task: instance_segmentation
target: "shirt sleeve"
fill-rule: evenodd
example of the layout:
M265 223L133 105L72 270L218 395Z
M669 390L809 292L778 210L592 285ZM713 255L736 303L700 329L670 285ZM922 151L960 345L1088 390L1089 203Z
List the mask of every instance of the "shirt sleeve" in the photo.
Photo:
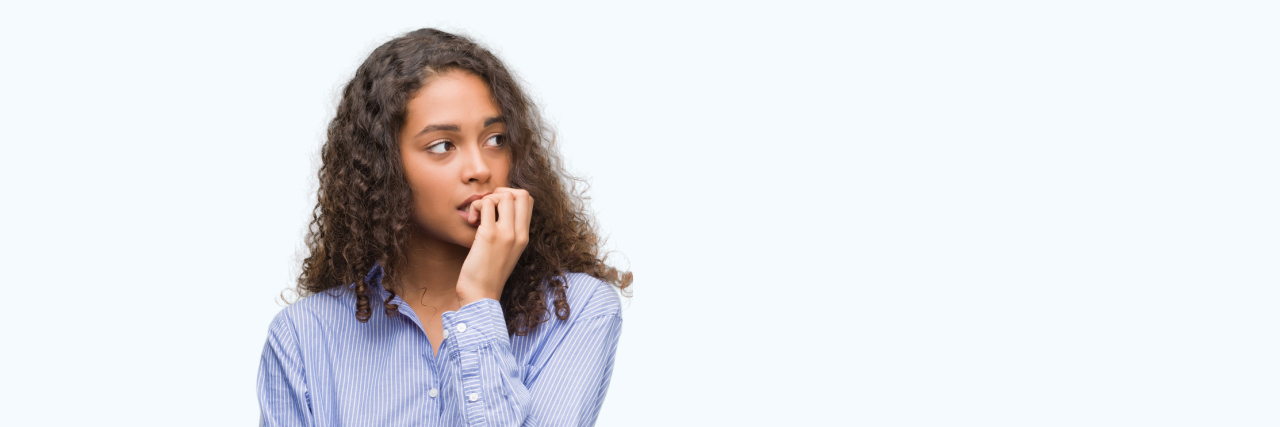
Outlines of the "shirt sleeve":
M622 320L617 312L574 320L562 337L548 341L550 355L543 366L530 368L537 371L526 372L514 357L500 303L492 299L481 299L455 311L442 313L442 325L453 340L447 363L457 364L450 370L457 374L446 376L445 391L454 393L454 408L469 427L558 426L593 426L609 385Z
M263 350L257 382L257 392L260 409L260 426L309 426L313 425L309 399L309 394L304 378L304 370L295 330L282 312L270 325L267 340Z

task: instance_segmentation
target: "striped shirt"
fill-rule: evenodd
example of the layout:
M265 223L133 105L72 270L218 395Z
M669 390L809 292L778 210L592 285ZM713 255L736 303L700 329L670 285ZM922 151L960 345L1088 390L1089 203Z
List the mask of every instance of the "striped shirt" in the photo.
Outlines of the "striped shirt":
M256 383L262 426L593 426L609 385L622 321L618 294L612 285L583 273L569 273L566 292L571 312L567 321L553 315L525 336L509 336L499 301L485 298L441 315L445 335L436 356L415 312L397 295L392 302L398 304L398 316L387 318L376 300L371 301L374 315L364 324L355 319L355 294L349 285L305 297L282 310L270 324ZM375 264L368 281L384 302L390 294L380 286L382 269Z

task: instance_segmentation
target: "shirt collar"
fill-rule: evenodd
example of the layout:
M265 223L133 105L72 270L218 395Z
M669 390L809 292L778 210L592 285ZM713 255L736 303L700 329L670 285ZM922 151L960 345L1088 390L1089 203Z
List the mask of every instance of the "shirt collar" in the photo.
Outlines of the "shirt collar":
M376 262L365 277L365 282L378 296L377 301L371 301L373 307L379 307L391 297L391 293L382 286L382 281L385 276L385 272L382 267L380 262ZM397 311L408 316L416 317L416 313L397 295L394 300L398 300L397 305Z

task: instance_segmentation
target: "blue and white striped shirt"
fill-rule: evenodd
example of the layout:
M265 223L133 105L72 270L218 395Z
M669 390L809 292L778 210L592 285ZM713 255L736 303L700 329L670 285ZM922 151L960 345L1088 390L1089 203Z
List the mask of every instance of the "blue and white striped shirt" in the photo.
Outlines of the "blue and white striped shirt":
M262 426L593 426L609 385L622 321L618 294L612 285L583 273L569 273L566 292L571 310L568 321L552 317L525 336L509 336L499 302L486 298L441 315L445 336L436 356L415 312L398 295L392 300L399 305L399 315L389 318L380 310L379 300L370 301L374 313L366 324L355 320L355 294L349 285L305 297L282 310L270 324L257 381ZM378 265L368 274L383 302L390 294L380 286L382 271Z

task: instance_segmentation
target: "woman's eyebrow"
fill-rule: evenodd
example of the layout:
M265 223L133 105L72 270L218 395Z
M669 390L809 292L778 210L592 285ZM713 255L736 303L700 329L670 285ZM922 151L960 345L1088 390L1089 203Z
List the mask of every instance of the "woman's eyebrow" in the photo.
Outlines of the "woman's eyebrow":
M447 124L432 124L434 125L429 125L422 129L415 137L434 131L450 131L457 132L461 130L457 125Z
M434 125L429 125L423 128L415 137L434 131L449 131L456 132L460 131L459 126L451 124L432 124ZM505 119L501 116L493 116L495 117L490 117L485 120L483 126L486 127L496 123L505 123Z

